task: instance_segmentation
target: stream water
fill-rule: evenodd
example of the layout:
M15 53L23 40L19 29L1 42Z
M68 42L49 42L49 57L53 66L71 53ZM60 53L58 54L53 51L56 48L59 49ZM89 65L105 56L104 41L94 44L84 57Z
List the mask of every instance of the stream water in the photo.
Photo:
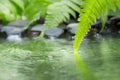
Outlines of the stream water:
M46 40L45 43L47 45L48 49L40 49L40 53L33 53L32 50L15 47L10 47L5 49L4 50L2 46L3 46L1 42L0 49L0 80L81 80L79 72L76 68L75 60L73 54L73 42L60 39L59 40L55 40L51 41L50 40ZM98 79L99 80L120 80L120 38L118 37L108 37L104 38L101 38L96 40L92 40L86 39L82 42L81 49L80 47L79 53L82 59L91 70Z

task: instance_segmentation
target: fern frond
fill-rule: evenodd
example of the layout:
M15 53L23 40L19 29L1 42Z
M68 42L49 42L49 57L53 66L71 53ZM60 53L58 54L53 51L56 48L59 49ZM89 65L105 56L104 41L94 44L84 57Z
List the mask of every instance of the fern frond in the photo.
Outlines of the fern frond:
M56 3L50 5L48 8L46 19L45 26L48 27L54 27L58 26L61 22L66 21L70 19L70 15L73 15L71 16L76 17L75 11L78 12L79 12L81 3L81 0L61 0L60 2L56 2Z
M4 21L2 22L9 22L15 20L16 20L21 17L19 16L21 15L23 10L24 10L24 5L23 0L0 0L0 19Z
M115 2L117 1L113 0L106 0L106 2L108 6L108 8L111 8L113 10L111 11L116 11L116 7L115 4L116 6Z
M24 14L26 18L31 21L31 20L36 18L36 19L40 17L40 15L43 15L43 14L45 15L47 7L50 4L49 1L46 0L29 0L25 3L25 11L24 11ZM39 15L38 14L39 14ZM38 15L38 16L37 16Z
M119 9L120 7L120 1L118 0L114 0L116 1L115 4L116 4Z
M75 39L74 42L74 50L75 54L77 52L82 41L84 37L87 33L90 28L92 23L95 22L97 18L101 18L100 17L108 12L108 9L113 9L111 10L116 11L116 7L117 5L120 9L120 1L118 0L85 0L85 3L84 3L80 12L81 12L80 15L78 29L76 33Z
M8 0L13 4L18 8L20 9L18 10L24 10L24 1L22 0Z

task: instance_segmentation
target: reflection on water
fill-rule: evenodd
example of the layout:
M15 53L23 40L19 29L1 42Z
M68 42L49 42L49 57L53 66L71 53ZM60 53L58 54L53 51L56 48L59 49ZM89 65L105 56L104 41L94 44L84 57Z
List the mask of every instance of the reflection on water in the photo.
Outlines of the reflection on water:
M120 42L120 38L102 38L101 40L93 41L84 41L84 42L81 48L81 52L80 50L83 59L91 68L94 71L96 76L101 80L119 80L120 78L119 76L120 72L120 68L119 70L120 64L120 46L119 48L120 43L119 40Z
M48 45L48 47L52 49L44 51L43 52L45 53L39 52L41 53L32 54L34 53L30 50L25 50L21 48L11 48L4 50L1 49L0 52L0 80L80 80L80 76L77 71L73 55L73 46L72 48L73 42L71 41L59 40L56 40L52 41L48 41L53 45ZM102 38L98 40L84 40L80 49L79 52L83 60L91 69L98 78L100 80L119 80L120 78L119 76L120 72L120 48L119 49L120 42L120 38Z

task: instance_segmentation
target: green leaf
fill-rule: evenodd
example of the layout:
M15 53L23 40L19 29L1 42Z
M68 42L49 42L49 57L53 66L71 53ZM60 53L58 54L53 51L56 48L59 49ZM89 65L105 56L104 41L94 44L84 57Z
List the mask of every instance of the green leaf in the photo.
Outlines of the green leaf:
M45 16L48 5L52 3L51 2L46 0L28 0L25 4L25 8L24 15L26 18L27 19L31 22L32 22L40 18L40 16Z
M107 13L109 8L113 10L114 12L116 10L116 6L119 6L118 4L116 5L116 1L112 0L85 0L84 4L82 5L82 9L80 11L80 15L78 29L76 33L74 44L74 52L78 51L80 45L84 37L87 33L90 28L91 24L96 21L96 19L101 17L102 16Z
M10 0L10 2L14 4L14 6L15 4L17 8L18 7L22 10L24 10L24 1L22 0Z
M64 22L70 19L70 15L72 15L75 19L76 17L76 16L75 12L79 12L80 10L80 4L78 4L83 2L80 0L74 0L76 1L70 0L61 0L60 2L56 2L48 6L47 14L46 18L45 25L47 28L53 27L57 27L58 25L64 21Z
M17 10L16 10L14 5L13 5L7 0L8 1L4 0L6 1L1 0L0 3L0 14L6 16L3 18L7 21L11 21L15 19L16 19L17 14Z
M20 18L20 14L22 14L22 13L21 9L23 9L24 6L23 3L24 4L23 2L22 4L19 2L22 2L22 0L1 0L0 3L0 14L5 16L3 17L5 18L1 17L0 17L2 20L7 22L7 21L11 22L9 21L18 20L16 19ZM23 5L22 7L21 5L22 5ZM21 8L20 8L20 7L21 7Z

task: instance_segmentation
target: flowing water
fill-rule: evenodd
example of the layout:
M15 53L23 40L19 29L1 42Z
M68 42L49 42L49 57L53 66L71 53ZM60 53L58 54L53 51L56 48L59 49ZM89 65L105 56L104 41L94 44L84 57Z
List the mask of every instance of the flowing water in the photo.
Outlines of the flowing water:
M82 80L80 76L79 72L76 68L75 60L73 54L73 42L71 41L64 40L58 39L60 40L56 40L50 41L51 40L39 41L31 41L29 45L26 45L27 42L22 44L2 43L0 45L0 80ZM95 40L91 40L85 39L82 43L79 53L82 59L85 63L91 70L97 78L99 80L120 80L120 38L118 37L105 37L107 38L102 38ZM42 44L40 43L41 41L42 43Z

